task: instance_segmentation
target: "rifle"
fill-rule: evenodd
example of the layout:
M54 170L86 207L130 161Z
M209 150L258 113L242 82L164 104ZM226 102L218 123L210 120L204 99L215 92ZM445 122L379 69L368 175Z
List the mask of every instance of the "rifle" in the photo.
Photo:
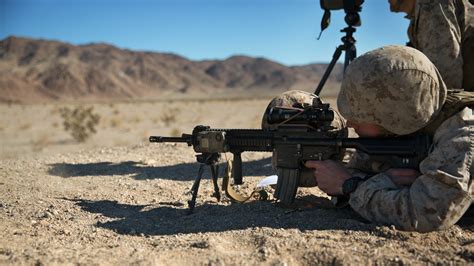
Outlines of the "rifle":
M188 203L190 213L193 212L204 165L210 166L214 185L214 196L220 201L220 192L217 184L218 162L221 153L229 152L233 154L232 175L235 184L242 184L242 165L241 152L274 152L278 179L274 197L278 201L284 204L290 204L294 201L297 190L300 172L307 160L342 160L346 148L351 148L380 158L392 167L403 168L418 168L419 163L427 156L431 141L429 136L420 134L396 137L376 138L353 138L341 137L341 129L336 129L331 126L334 115L328 104L323 104L319 98L315 98L313 104L301 109L291 109L275 107L270 110L266 120L271 124L277 124L276 129L267 130L261 129L216 129L200 125L194 128L192 134L183 134L179 137L150 136L149 142L172 142L185 143L193 148L196 153L197 162L201 163L192 190L192 198Z

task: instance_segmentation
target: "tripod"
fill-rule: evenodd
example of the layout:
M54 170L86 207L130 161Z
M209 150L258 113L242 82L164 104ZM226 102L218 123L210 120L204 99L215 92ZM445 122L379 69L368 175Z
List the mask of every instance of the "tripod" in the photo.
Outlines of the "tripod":
M319 96L319 95L336 63L339 59L343 51L345 51L344 72L349 64L356 58L357 54L355 45L356 41L353 34L356 30L351 23L349 26L341 30L341 32L345 32L345 36L341 38L342 44L337 47L333 55L332 59L325 72L314 93Z

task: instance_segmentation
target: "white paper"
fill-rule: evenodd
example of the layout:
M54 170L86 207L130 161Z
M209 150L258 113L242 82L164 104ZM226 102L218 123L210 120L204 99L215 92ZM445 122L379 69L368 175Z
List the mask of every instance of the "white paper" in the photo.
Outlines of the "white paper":
M264 188L266 186L272 185L276 185L277 183L278 178L277 175L271 175L266 177L259 182L257 186L257 190L259 188Z

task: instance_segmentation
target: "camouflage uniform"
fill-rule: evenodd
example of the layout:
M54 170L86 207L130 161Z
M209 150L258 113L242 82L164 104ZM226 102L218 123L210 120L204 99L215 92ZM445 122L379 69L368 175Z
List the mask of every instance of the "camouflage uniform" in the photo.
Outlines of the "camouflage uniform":
M435 65L441 74L448 88L464 88L467 90L474 90L474 6L467 0L417 0L414 13L408 16L410 20L410 25L408 31L410 45L424 53Z
M447 228L458 221L472 203L474 188L471 176L473 171L471 167L474 150L473 134L474 130L474 116L471 109L465 107L462 111L444 121L434 134L433 145L427 158L421 162L418 169L421 174L411 186L398 187L386 173L380 172L361 184L350 196L349 204L357 212L370 221L394 225L401 229L421 231L423 232ZM400 135L410 134L420 130L436 117L445 101L447 89L438 71L425 55L412 48L400 46L388 46L365 54L353 61L347 70L338 99L338 106L342 115L349 120L379 125L390 132ZM364 156L357 156L349 165L360 170L370 167L370 160L360 160Z

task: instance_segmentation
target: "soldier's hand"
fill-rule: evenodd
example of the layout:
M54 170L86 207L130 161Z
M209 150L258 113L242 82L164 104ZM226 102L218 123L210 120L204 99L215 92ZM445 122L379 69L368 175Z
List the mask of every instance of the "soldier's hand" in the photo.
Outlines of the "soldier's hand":
M323 191L329 195L335 196L342 195L342 185L346 179L350 178L350 175L347 169L341 164L335 161L329 160L324 161L308 161L305 163L305 167L314 169L314 175L316 179L318 187Z
M412 169L398 168L391 168L385 172L397 186L409 186L422 174L416 170Z

